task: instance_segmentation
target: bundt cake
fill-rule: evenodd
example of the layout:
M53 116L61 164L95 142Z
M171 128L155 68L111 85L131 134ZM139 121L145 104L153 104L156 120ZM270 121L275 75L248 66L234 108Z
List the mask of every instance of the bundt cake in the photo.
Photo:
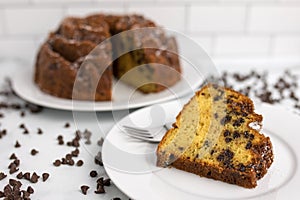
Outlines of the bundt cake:
M262 120L262 116L255 113L253 102L247 97L233 90L212 84L208 84L195 94L195 95L184 107L177 117L173 127L167 132L158 146L157 151L157 165L161 167L165 167L169 166L205 177L249 188L253 188L257 186L257 181L266 174L273 161L272 145L270 139L251 127L251 123L256 123L260 124Z
M122 16L97 14L83 18L69 17L64 19L57 30L49 35L48 40L41 46L36 60L34 81L41 90L47 93L58 97L70 99L103 101L112 99L112 86L113 76L145 93L158 92L173 85L180 80L180 72L181 74L180 62L177 53L177 47L176 40L172 37L167 36L163 30L155 25L155 23L139 15L130 15ZM125 34L121 32L134 29L141 29L140 33L136 32ZM110 37L120 33L117 40L105 41ZM142 28L148 28L155 27L155 30L142 33ZM94 48L101 43L101 49ZM130 71L129 75L123 76L123 75Z

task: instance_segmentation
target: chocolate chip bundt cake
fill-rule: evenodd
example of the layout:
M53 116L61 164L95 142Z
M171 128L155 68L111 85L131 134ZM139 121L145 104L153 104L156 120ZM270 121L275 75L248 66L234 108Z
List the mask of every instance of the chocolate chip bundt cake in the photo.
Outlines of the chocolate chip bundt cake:
M194 97L187 103L177 117L172 129L167 132L158 146L157 153L157 165L161 167L165 167L169 166L205 177L249 188L253 188L257 186L257 181L266 174L273 161L272 145L270 139L251 127L249 123L261 123L263 117L255 113L253 102L247 97L230 89L210 84L209 84L196 93Z
M34 81L41 90L47 93L58 97L70 99L103 101L112 99L112 84L113 76L145 93L158 92L173 85L180 80L180 72L181 74L180 62L177 53L177 47L175 39L166 35L164 31L156 26L155 23L139 15L130 15L122 16L97 14L83 18L69 17L64 19L57 30L50 34L45 43L41 46L36 60ZM154 31L147 32L144 34L135 33L127 34L121 34L118 40L104 41L114 35L129 30L145 28L156 27ZM101 49L94 48L101 43ZM130 76L122 76L130 71ZM113 55L120 55L115 60ZM136 66L140 66L137 70L133 70ZM145 48L150 46L154 48Z

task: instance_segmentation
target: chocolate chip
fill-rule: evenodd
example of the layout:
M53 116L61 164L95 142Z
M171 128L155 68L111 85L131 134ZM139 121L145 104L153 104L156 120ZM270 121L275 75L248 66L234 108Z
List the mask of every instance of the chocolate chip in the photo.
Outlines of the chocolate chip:
M224 160L224 155L222 154L220 154L217 158L218 161L221 162Z
M61 161L59 160L55 160L53 164L53 165L57 167L61 165Z
M82 185L81 188L82 193L85 195L87 194L87 192L90 187L85 185Z
M98 174L95 170L94 171L93 169L90 173L90 176L93 178L99 175Z
M37 183L39 178L39 176L35 173L37 172L34 172L31 177L30 182L33 183Z
M240 125L246 121L242 118L238 118L240 119L235 120L233 124L233 126L237 127L242 126Z
M230 131L229 130L225 130L223 134L225 138L226 137L227 137L231 135Z
M29 109L31 113L35 114L38 113L42 112L43 108L43 107L29 103L27 103L25 107Z
M65 128L69 128L70 126L71 125L67 122L64 126Z
M16 159L18 158L16 156L14 152L13 155L12 153L9 159L11 160Z
M20 128L24 129L25 127L25 125L23 123L19 125L19 129Z
M33 149L31 151L31 155L34 156L38 153L39 153L37 150Z
M69 159L71 160L67 160L67 164L71 166L73 166L75 163L73 159Z
M102 157L101 152L97 152L99 153L95 156L94 162L95 160L95 164L102 166L103 166Z
M25 112L23 111L21 111L20 114L21 117L24 117L25 116Z
M250 149L252 147L252 143L249 141L248 141L245 147L246 149Z
M100 186L100 188L99 186L95 192L97 194L101 194L105 193L105 190L103 186Z
M27 187L27 192L31 194L35 193L34 192L34 189L30 186Z
M79 168L80 167L82 166L84 162L82 160L78 160L76 164Z
M100 140L97 141L97 145L100 146L102 146L104 142L104 140L101 136Z
M63 140L59 140L58 143L59 145L63 145L64 143L64 141Z
M20 143L17 141L16 142L14 146L16 148L17 148L21 147Z
M243 164L240 164L239 171L244 172L245 172L246 168Z
M220 122L222 126L223 125L224 125L230 122L232 118L230 115L226 115L226 116L222 118Z
M226 137L225 140L226 143L228 143L232 141L232 138L230 138Z
M43 132L41 128L38 128L37 130L37 134L41 135L42 133L43 135Z
M234 131L233 136L234 140L235 139L240 137L240 133L236 131Z
M117 197L115 197L111 200L121 200L121 198Z
M217 119L218 119L219 115L218 117L218 113L214 113L214 118Z
M0 192L0 198L6 197L5 196L5 195L1 190Z
M110 186L111 184L111 180L108 178L104 180L103 183L104 186Z
M22 179L23 177L23 173L21 171L20 174L19 172L17 176L15 176L19 179Z
M29 132L27 128L25 128L23 132L23 134L29 134Z
M2 172L0 172L0 181L7 177L7 175Z
M60 134L57 138L57 140L63 140L63 136L61 135Z
M19 188L23 185L22 184L21 182L14 179L9 179L9 183L12 187L16 187Z
M244 132L244 137L248 139L249 137L249 132L247 131Z
M23 178L26 180L30 180L30 174L31 173L27 172L23 174Z
M16 164L12 163L11 167L10 165L9 173L12 174L18 171L20 169L18 168L17 168Z
M18 167L20 164L20 160L18 159L16 159L12 162Z
M42 177L43 182L45 182L49 177L50 176L49 173L44 173L43 172Z
M78 148L75 149L75 150L71 152L71 154L73 157L77 157L78 156L80 152Z
M70 154L66 154L65 158L68 160L71 160L72 159L72 155Z

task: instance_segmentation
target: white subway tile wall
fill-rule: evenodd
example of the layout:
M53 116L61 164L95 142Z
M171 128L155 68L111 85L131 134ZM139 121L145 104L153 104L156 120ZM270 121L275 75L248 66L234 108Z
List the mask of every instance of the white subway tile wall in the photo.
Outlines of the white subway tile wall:
M231 59L246 57L265 57L269 58L280 57L295 57L300 59L300 0L83 0L0 0L0 58L22 58L28 60L34 60L37 49L47 36L48 32L55 29L64 16L72 15L83 16L89 14L98 12L122 14L127 13L140 13L153 20L159 24L167 28L182 32L190 37L202 46L205 51L212 57L223 57Z

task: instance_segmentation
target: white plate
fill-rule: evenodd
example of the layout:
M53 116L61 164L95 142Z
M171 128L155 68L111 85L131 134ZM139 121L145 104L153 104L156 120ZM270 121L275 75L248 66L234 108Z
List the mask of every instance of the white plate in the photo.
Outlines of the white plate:
M13 75L13 87L16 93L22 98L32 103L46 107L63 110L84 111L104 111L119 110L135 108L159 103L184 96L185 95L190 94L202 83L203 79L197 70L187 63L182 61L182 79L175 85L159 93L145 94L136 91L131 87L119 82L118 83L116 88L116 82L114 82L113 97L113 101L94 102L88 101L80 101L64 99L49 95L41 91L35 84L33 80L34 69L24 68Z
M155 152L157 145L143 142L129 137L120 131L119 126L123 124L134 124L141 127L150 126L157 126L169 121L174 121L175 117L182 107L182 103L174 101L164 104L156 105L141 109L129 115L116 124L108 134L103 147L102 154L105 168L108 174L115 184L125 193L133 199L156 200L170 199L175 200L190 199L188 200L221 199L267 199L271 200L276 199L298 199L300 194L299 186L300 184L299 163L300 155L297 150L299 146L300 136L298 133L300 126L300 118L281 107L273 107L268 105L262 104L256 113L262 113L264 117L263 126L263 133L270 137L273 145L274 155L274 161L265 177L258 181L258 186L253 189L247 189L237 186L205 178L189 173L172 168L159 168L155 166L156 157Z

